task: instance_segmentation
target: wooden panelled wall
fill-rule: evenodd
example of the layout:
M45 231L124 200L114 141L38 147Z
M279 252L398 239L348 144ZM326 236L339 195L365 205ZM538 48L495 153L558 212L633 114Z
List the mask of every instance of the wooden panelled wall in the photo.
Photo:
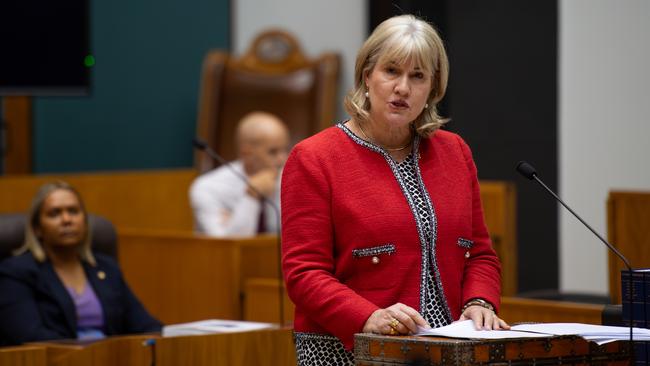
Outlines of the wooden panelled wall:
M197 172L191 169L79 174L9 176L0 178L0 213L26 212L32 197L40 185L57 179L67 181L78 189L84 199L89 211L107 218L119 229L140 229L181 231L190 232L193 226L191 209L189 204L188 189ZM517 253L516 234L515 189L512 183L497 181L481 181L481 192L487 224L496 250L502 262L502 294L512 297L517 291Z
M32 102L30 97L8 96L0 98L2 105L0 117L4 120L0 122L0 128L5 122L4 131L4 139L6 152L0 152L0 159L3 159L3 164L0 164L3 168L3 174L26 174L31 173L32 169L32 117Z
M650 191L642 192L611 191L609 195L607 205L608 241L622 253L630 262L632 268L650 268ZM610 251L609 256L609 284L610 296L613 304L621 304L621 270L625 269L624 263Z
M516 213L516 191L514 183L501 181L480 181L480 192L483 205L486 224L490 233L494 248L501 261L502 279L502 287L501 291L503 296L514 296L517 292L517 278L518 274L517 257L518 257L516 228L517 224Z
M273 236L241 240L208 238L193 234L191 212L188 202L187 189L197 174L193 169L179 170L45 176L20 176L0 178L0 213L25 211L38 186L53 179L63 179L75 185L84 197L90 211L110 219L118 228L120 262L128 282L148 309L165 323L172 323L211 318L225 318L261 321L279 321L279 292L277 242ZM515 208L515 192L511 184L502 182L481 182L481 193L487 222L497 251L503 264L503 292L516 291L516 282L507 282L516 278ZM557 303L504 297L501 315L512 321L579 321L597 323L602 306ZM292 319L292 305L285 293L284 300L284 319Z
M26 212L35 193L42 184L56 180L63 180L73 185L81 194L89 212L103 216L109 220L118 228L126 228L191 231L193 226L188 193L189 186L197 174L193 169L180 169L176 170L162 170L81 174L37 175L26 175L0 177L0 213Z

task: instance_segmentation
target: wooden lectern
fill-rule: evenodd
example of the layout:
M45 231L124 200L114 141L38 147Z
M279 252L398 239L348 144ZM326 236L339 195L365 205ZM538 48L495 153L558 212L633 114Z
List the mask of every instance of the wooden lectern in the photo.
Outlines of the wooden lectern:
M556 365L560 364L601 365L628 365L630 360L628 343L619 341L600 346L576 336L566 336L543 338L530 338L491 340L468 340L432 337L406 336L386 336L370 334L356 334L354 349L356 365L363 366L388 365Z

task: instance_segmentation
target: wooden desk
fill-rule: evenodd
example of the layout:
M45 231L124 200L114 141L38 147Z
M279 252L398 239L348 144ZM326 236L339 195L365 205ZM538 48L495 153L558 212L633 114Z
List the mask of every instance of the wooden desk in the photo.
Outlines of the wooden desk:
M280 286L282 286L283 302L282 304L284 323L293 323L295 306L289 298L283 283L276 278L251 278L244 282L243 310L243 319L249 321L277 323L281 322L280 315Z
M47 366L46 360L47 358L46 347L27 345L26 346L6 347L0 347L0 365L23 366Z
M622 253L630 261L632 268L645 268L650 267L650 223L650 191L642 192L611 191L608 198L607 207L608 241ZM610 251L608 255L609 265L609 288L612 304L621 304L621 270L626 269L622 261Z
M154 364L161 366L191 365L196 366L255 366L296 365L296 360L292 330L285 328L247 332L163 338L156 335L139 335L111 337L103 340L90 342L78 341L57 341L36 343L25 346L0 349L0 365L25 366L111 366L118 365L147 366ZM153 345L144 343L148 340L153 340Z
M124 336L111 337L97 341L88 341L66 340L34 343L29 346L41 347L46 350L48 366L102 366L125 365L150 365L152 356L151 350L143 344L145 340L158 337L157 335L130 335Z
M243 285L248 279L260 276L278 278L277 242L275 236L262 236L244 239L221 239L199 236L186 232L150 230L123 229L118 231L119 247L119 258L124 275L133 290L148 310L164 323L169 324L214 318L225 319L243 319L242 298L244 294Z
M355 339L355 346L354 350L356 365L385 365L507 365L531 365L535 364L552 365L562 364L601 365L629 365L629 348L627 342L615 342L600 346L579 337L569 336L530 339L478 341L429 337L403 336L395 337L367 334L356 334Z
M241 319L240 279L240 252L234 241L219 240L205 237L196 237L191 234L167 232L150 232L139 230L119 230L119 261L125 277L132 289L150 313L166 324L172 324L213 318L228 319Z
M501 297L500 317L510 323L525 322L575 322L600 325L602 322L602 312L604 309L604 305L598 304L591 304L556 301L510 297Z
M292 333L292 329L276 329L237 333L163 338L158 339L156 345L156 365L161 366L193 365L230 366L273 366L296 365L296 359Z

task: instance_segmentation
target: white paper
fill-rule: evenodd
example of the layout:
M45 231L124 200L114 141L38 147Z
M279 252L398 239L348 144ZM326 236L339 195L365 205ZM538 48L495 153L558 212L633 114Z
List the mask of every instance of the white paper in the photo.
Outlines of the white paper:
M220 333L228 333L252 331L256 330L276 328L277 326L271 323L266 323L242 321L209 319L211 320L205 320L187 323L183 323L164 326L162 330L162 336L167 337L185 335L198 335Z
M629 327L606 326L577 323L546 323L524 324L513 326L510 331L498 330L476 330L472 320L466 320L453 323L447 326L431 329L421 329L416 335L429 336L438 336L456 338L479 339L506 339L527 338L546 337L568 335L573 335L580 336L586 340L595 342L601 345L610 342L622 340L624 341L629 340ZM633 336L634 340L643 341L650 341L650 329L640 328L634 328Z
M599 344L603 344L619 340L629 340L629 327L610 326L576 323L537 323L535 324L521 324L512 327L512 330L554 335L578 335L588 340L593 341ZM643 328L633 328L633 340L646 341L650 340L650 330Z
M530 332L521 332L505 330L478 330L476 329L472 320L467 320L463 321L459 321L443 327L427 329L421 328L419 332L415 335L426 336L436 336L456 338L481 339L500 339L523 338L536 338L547 337L550 335Z

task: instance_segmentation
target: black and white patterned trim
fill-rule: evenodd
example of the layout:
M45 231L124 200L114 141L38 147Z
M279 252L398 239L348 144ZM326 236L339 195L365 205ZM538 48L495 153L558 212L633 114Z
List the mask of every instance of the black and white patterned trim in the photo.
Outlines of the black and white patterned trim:
M294 339L314 340L319 341L336 342L340 342L340 340L336 337L331 335L325 334L305 332L300 332L294 331Z
M440 294L439 298L442 303L441 306L445 310L445 314L449 323L453 322L453 318L445 296L440 274L435 253L435 247L437 239L437 233L438 225L437 218L433 204L427 190L425 188L419 164L419 154L414 154L414 164L419 188L425 199L432 221L432 236L429 251L431 257L432 265L435 274L434 278L438 293ZM421 307L424 303L424 295L421 293ZM419 140L418 138L414 147L419 149Z
M391 254L395 253L396 249L394 244L388 242L388 244L372 247L363 248L357 249L353 249L352 252L353 257L357 258L370 256L374 256L382 254Z
M409 205L415 220L422 251L421 262L420 309L424 309L426 298L427 274L429 266L430 257L435 259L435 242L437 239L437 220L430 197L424 186L419 165L419 160L417 152L419 151L420 137L416 134L413 143L411 153L414 159L414 164L419 188L423 194L427 205L427 209L431 216L431 226L432 234L430 243L427 242L424 230L424 226L418 214L416 205L411 196L401 175L397 164L386 150L372 143L360 138L355 134L341 122L336 125L339 128L358 144L378 153L382 155L387 162L402 191ZM449 323L453 320L444 294L437 262L433 259L431 264L435 274L434 280L442 302L441 306L445 310L445 314Z

